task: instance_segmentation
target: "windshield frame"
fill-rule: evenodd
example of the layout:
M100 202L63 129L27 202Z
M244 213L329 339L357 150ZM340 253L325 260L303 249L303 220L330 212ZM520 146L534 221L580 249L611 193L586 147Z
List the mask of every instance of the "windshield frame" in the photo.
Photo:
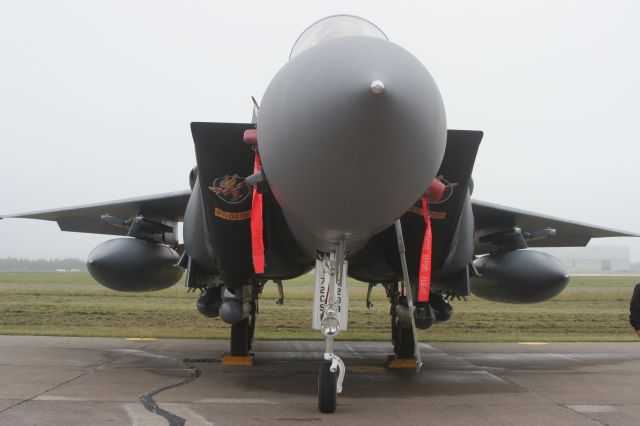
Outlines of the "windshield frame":
M347 14L337 14L328 16L316 21L307 27L305 29L298 37L294 43L289 56L289 60L312 47L327 41L342 37L360 35L374 37L382 39L389 40L388 36L376 25L372 22L364 18L355 15ZM305 39L311 35L320 33L318 31L311 33L308 31L326 21L336 20L338 18L349 18L350 21L359 21L371 30L369 34L357 33L339 33L337 32L332 36L330 32L320 39L312 42ZM300 43L304 43L303 44L299 46Z

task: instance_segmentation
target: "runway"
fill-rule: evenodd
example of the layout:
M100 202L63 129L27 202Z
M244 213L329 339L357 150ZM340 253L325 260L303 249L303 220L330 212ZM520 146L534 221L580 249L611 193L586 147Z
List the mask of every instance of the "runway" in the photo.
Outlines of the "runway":
M545 425L640 425L640 343L552 343L539 345L511 343L435 343L422 345L424 367L421 372L385 369L383 362L392 349L389 343L339 342L336 351L346 361L347 373L336 414L323 415L317 411L316 392L317 369L323 346L322 342L280 341L257 341L254 346L256 361L254 367L223 367L218 360L229 344L224 341L202 340L166 340L134 341L122 339L0 336L0 425L132 425L141 426L180 424L184 419L188 425L301 424L324 424Z

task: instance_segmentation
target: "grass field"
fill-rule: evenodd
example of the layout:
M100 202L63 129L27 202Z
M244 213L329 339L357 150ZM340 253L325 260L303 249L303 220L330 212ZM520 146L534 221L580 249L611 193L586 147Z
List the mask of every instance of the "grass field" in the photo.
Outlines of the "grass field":
M228 338L229 327L220 320L202 317L195 309L196 293L188 294L180 284L168 290L148 293L120 293L101 287L87 273L0 273L0 334L123 337L196 338ZM640 281L640 277L573 277L567 289L553 300L533 305L513 305L487 302L473 296L466 301L454 301L454 317L448 322L419 333L422 341L638 341L628 323L628 307L634 283ZM276 305L276 287L269 282L260 301L256 339L321 339L321 333L310 329L313 275L308 275L285 283L285 306ZM350 315L349 330L339 335L340 340L389 340L389 306L383 289L378 286L373 291L373 307L370 311L365 308L366 284L350 281Z

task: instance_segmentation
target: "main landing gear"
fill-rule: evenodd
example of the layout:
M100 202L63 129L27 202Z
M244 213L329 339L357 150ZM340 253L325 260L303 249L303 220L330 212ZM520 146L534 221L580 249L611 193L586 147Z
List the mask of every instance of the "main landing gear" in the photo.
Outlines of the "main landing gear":
M240 289L236 289L236 294L232 293L228 290L224 290L224 296L222 305L220 309L220 315L223 320L231 325L230 340L230 352L223 357L223 364L228 365L252 365L253 363L250 352L252 345L255 329L257 309L258 297L262 289L263 283L259 283L257 287L259 291L256 291L256 287L248 285Z
M252 314L248 317L237 323L231 326L230 341L230 355L236 357L249 356L252 345L255 330L256 316L254 307Z
M401 359L409 359L414 357L415 351L415 342L409 316L409 310L406 297L400 293L398 283L385 284L385 289L391 305L391 324L392 342L396 358Z
M405 294L399 295L397 290L397 286L393 287L394 298L392 298L392 334L394 338L394 351L399 358L406 358L410 348L415 356L416 373L420 371L422 365L421 356L418 344L416 322L416 307L413 301L413 294L408 271L404 241L400 218L395 223L395 227L402 269L403 275L403 283L406 290ZM400 353L405 356L399 356Z

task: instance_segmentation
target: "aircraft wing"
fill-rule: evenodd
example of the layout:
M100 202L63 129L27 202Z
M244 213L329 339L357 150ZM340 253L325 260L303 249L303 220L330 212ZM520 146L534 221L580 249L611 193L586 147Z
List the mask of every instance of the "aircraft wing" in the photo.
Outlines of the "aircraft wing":
M477 242L475 254L484 254L503 249L508 250L531 247L579 247L586 246L591 238L616 237L639 237L640 235L624 231L576 222L514 208L499 205L477 200L472 200L472 207L475 221Z
M62 231L78 232L115 235L130 235L129 226L117 226L104 220L105 215L112 217L115 223L118 219L129 220L141 216L158 222L167 221L174 222L182 221L191 190L180 191L119 200L107 202L57 209L6 215L1 215L0 219L9 218L23 218L55 221Z

